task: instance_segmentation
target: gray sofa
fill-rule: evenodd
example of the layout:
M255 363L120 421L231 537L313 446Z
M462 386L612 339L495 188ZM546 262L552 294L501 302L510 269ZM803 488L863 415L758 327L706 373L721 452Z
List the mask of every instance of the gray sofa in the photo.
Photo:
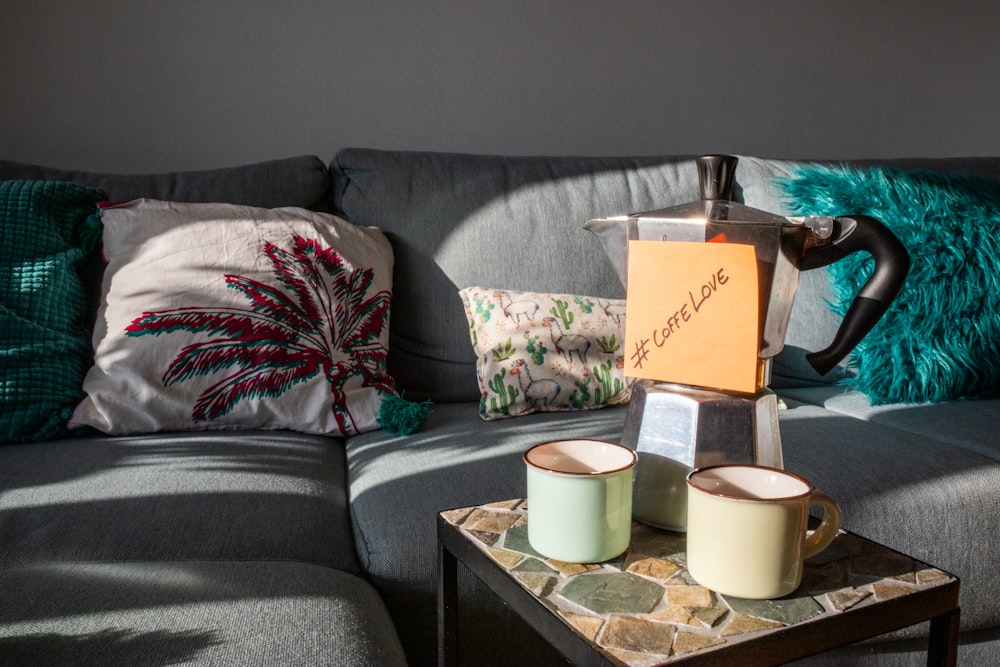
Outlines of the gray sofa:
M406 398L434 403L424 428L409 437L374 431L346 438L256 431L75 438L0 448L0 665L207 665L432 664L436 658L436 514L442 510L525 495L522 452L540 439L583 436L616 439L622 431L624 408L539 414L488 422L480 419L476 364L459 289L472 286L621 298L621 287L597 240L581 228L587 219L662 207L698 198L693 161L685 157L597 158L502 157L344 149L328 165L312 156L207 172L128 176L70 172L0 161L0 179L56 179L100 187L113 199L150 198L312 208L336 212L356 224L379 226L392 242L395 259L389 369ZM863 395L837 385L844 368L820 378L804 369L803 352L826 346L838 321L825 306L830 291L824 270L803 274L785 351L775 365L775 384L788 407L780 414L785 463L841 502L847 528L959 575L962 580L962 662L975 665L1000 662L1000 589L995 571L1000 559L1000 445L994 431L1000 407L997 399L873 407ZM469 574L461 573L460 651L465 664L553 664L561 658ZM817 664L922 664L924 627L810 659ZM737 195L749 205L782 214L785 205L772 181L794 163L744 157L737 172ZM1000 157L962 160L901 161L903 167L962 168L1000 180Z

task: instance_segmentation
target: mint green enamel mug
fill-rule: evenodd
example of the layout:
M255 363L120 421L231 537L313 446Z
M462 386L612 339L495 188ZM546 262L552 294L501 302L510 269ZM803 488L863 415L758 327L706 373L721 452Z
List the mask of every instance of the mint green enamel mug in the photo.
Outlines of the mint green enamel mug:
M551 441L536 445L524 454L527 470L528 540L534 550L546 557L571 563L591 563L610 560L627 550L631 537L632 491L633 473L637 457L633 450L615 443L596 440L578 439Z

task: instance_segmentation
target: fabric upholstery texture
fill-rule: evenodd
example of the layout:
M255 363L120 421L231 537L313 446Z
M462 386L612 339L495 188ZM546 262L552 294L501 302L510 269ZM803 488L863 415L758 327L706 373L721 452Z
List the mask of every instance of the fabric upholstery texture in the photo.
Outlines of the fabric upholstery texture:
M404 440L373 433L350 438L347 445L354 522L362 563L396 620L409 655L433 660L433 616L436 550L432 519L441 510L519 497L526 493L523 452L540 440L569 437L620 438L625 412L621 406L586 412L530 415L516 419L490 422L489 437L484 438L478 424L482 424L469 404L437 405L423 431ZM955 518L1000 513L1000 469L996 459L887 424L871 423L789 399L789 409L780 412L785 468L806 478L841 502L846 528L935 565L977 581L995 581L991 572L1000 555L1000 545L976 523ZM488 630L506 619L500 605L474 583L467 582L463 610L478 642L466 650L482 650L485 642L497 641ZM963 629L989 627L1000 612L993 587L962 586ZM502 648L504 657L516 662L511 656L531 647Z
M81 384L92 357L84 285L77 267L88 257L96 254L100 246L100 225L97 204L106 198L102 191L64 182L28 181L0 181L0 362L0 442L23 442L50 439L67 434L66 426L73 408L82 397Z
M1000 462L1000 443L995 432L997 416L1000 412L1000 400L960 400L945 402L902 405L897 404L873 406L866 395L856 390L846 390L841 386L819 386L787 388L780 391L782 396L805 403L820 406L834 413L890 426L906 433L930 437L956 447L969 450Z
M393 251L379 230L349 224L335 216L296 208L266 209L218 204L182 204L152 200L136 200L104 210L105 298L94 332L95 362L83 382L87 396L74 413L70 426L89 426L106 433L125 434L224 428L283 428L314 433L349 434L376 428L381 392L394 392L393 381L385 372Z
M209 203L222 202L267 208L300 207L327 211L328 204L329 170L317 156L299 156L225 168L155 174L110 174L46 167L0 160L0 181L18 179L67 181L105 191L112 202L143 198L158 199L179 202L194 202Z
M683 158L632 158L510 157L346 149L339 152L333 164L335 208L356 224L379 226L392 242L396 257L395 300L391 330L389 370L409 399L442 402L480 399L475 374L476 359L468 343L468 324L458 290L472 285L501 286L505 289L622 298L625 293L597 238L582 228L588 220L684 203L698 197L697 175L693 161Z
M422 387L437 400L422 431L406 438L377 430L343 439L275 431L199 432L68 440L0 448L0 557L0 591L17 591L1 600L0 629L0 666L5 652L72 649L81 658L101 650L93 664L114 664L102 651L109 646L128 658L179 662L190 654L210 664L280 664L393 663L392 653L371 653L373 644L395 645L392 628L368 590L300 561L359 572L359 565L383 597L414 666L436 662L436 512L524 494L524 450L543 439L565 437L619 438L625 413L622 407L484 422L477 412L479 394L460 286L482 284L569 294L603 294L596 290L562 288L567 283L601 282L611 297L622 293L597 241L581 229L585 219L680 204L698 197L693 161L672 159L503 158L349 150L334 161L337 205L369 224L384 226L397 252L393 339L405 347L396 360L412 387ZM863 394L832 385L845 369L818 378L801 356L828 344L840 320L822 299L831 293L826 270L803 273L786 347L775 363L789 408L781 413L786 468L805 475L844 504L847 527L962 576L962 664L993 664L1000 646L995 544L998 489L994 401L960 401L923 406L870 406ZM479 664L560 664L555 651L468 572L459 567L460 650ZM884 637L809 661L809 665L911 665L925 662L926 640L917 628L900 637ZM790 215L773 179L800 164L743 157L737 172L736 196L756 208ZM595 275L569 276L556 248L585 239ZM530 263L512 262L507 249L531 247L530 234L551 237ZM516 221L538 221L516 244L502 235ZM198 172L165 177L186 191L204 182ZM672 200L649 189L653 182L686 182ZM959 161L999 176L1000 159ZM217 183L219 192L242 189L239 169ZM275 179L308 182L299 161ZM408 279L406 319L399 317L399 275ZM477 254L463 260L460 246L471 252L500 248L496 265ZM113 198L166 197L154 191L117 196ZM440 396L459 397L464 403L444 404Z
M120 563L81 562L38 564L0 571L0 667L23 667L31 665L99 665L109 667L180 664L260 666L287 665L353 665L377 667L407 664L384 607L372 587L356 575L317 565L283 562L186 562Z
M625 377L623 360L625 309L624 300L601 299L583 296L511 291L472 287L460 291L467 312L472 343L477 355L477 375L481 391L480 414L486 420L529 414L533 412L590 409L626 402L630 399L632 380Z
M380 431L348 438L346 451L350 480L351 509L361 564L385 600L412 665L433 664L436 659L436 595L437 571L436 514L443 510L521 497L526 494L524 451L541 440L582 437L613 440L619 438L625 411L622 405L599 410L532 414L512 419L482 422L474 402L435 405L422 431L408 437L391 437ZM461 610L460 655L480 656L483 664L558 664L558 654L538 639L537 633L502 604L492 593L470 575L460 580Z
M864 392L874 404L929 402L968 397L990 397L1000 393L1000 300L995 296L1000 282L1000 182L955 172L909 171L884 168L851 169L817 165L798 167L790 177L778 181L795 212L804 215L844 215L852 212L881 219L901 240L911 255L911 269L903 288L882 319L856 348L851 363L858 371L843 383ZM843 315L858 291L872 273L872 260L857 253L831 266L836 313Z
M343 444L339 439L277 431L219 431L137 436L79 438L49 441L26 447L0 447L4 491L0 496L0 568L42 562L175 560L297 560L358 572L346 498Z
M105 191L109 201L123 201L144 198L183 202L215 203L221 202L266 208L299 207L328 212L330 206L329 199L330 171L317 156L299 156L232 167L153 174L113 174L64 169L0 160L0 180L31 180L64 181ZM100 302L101 278L104 266L98 254L89 261L85 261L81 269L87 293L87 311L92 321Z
M1000 603L994 584L998 582L993 572L1000 559L1000 545L975 517L995 517L1000 510L1000 468L995 457L935 439L933 432L916 433L898 429L891 422L865 421L786 398L789 408L779 413L785 468L806 477L819 489L836 498L843 511L845 528L962 577L960 597L964 630L993 626L1000 613ZM973 580L980 585L966 585Z

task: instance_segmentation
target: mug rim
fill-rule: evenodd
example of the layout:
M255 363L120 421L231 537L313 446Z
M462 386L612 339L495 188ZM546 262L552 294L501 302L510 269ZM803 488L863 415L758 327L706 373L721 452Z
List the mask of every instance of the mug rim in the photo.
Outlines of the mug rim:
M608 440L589 438L564 438L540 442L530 447L522 456L526 465L537 470L553 474L580 477L588 477L613 474L627 470L635 466L638 460L638 455L636 451L619 443ZM529 455L538 448L566 442L587 442L608 445L629 452L631 456L629 461L621 466L599 470L585 471L578 471L560 470L531 461Z
M689 487L711 496L737 501L773 503L775 502L794 501L809 497L816 491L815 486L808 480L799 474L778 468L753 464L730 463L732 464L716 464L694 469L686 476L686 482ZM746 468L777 473L793 478L803 484L807 488L801 493L772 497L757 498L744 495L735 495L705 488L696 484L692 479L696 474L723 468Z

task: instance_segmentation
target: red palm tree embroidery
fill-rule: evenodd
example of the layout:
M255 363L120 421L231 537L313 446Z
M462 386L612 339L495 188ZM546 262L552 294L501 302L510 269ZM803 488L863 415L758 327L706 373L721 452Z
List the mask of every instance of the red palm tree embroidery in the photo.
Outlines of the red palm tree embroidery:
M193 307L143 313L126 328L127 336L158 335L180 330L207 333L211 339L183 347L162 376L165 387L234 367L238 369L204 391L193 406L192 417L195 421L215 419L230 412L239 401L278 396L291 387L323 373L333 395L333 414L343 434L357 433L357 427L345 403L344 385L351 377L362 376L365 385L390 393L395 392L392 378L385 373L387 348L378 340L388 320L391 293L384 290L368 296L374 277L372 269L347 270L339 253L314 241L293 234L291 251L267 242L262 251L270 260L279 285L271 285L238 275L226 274L226 286L240 291L250 302L250 308L213 308Z

